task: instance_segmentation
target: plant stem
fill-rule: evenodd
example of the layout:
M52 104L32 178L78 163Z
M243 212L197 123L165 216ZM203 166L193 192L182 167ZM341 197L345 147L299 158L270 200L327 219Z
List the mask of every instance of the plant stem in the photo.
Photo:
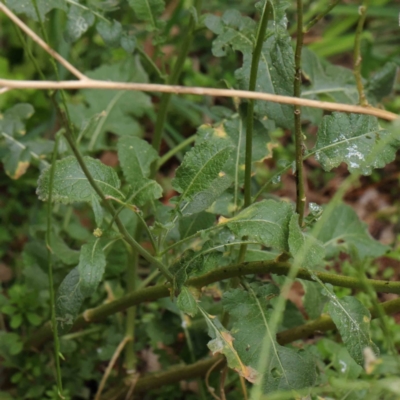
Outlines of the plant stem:
M354 49L353 56L354 68L353 70L356 82L357 89L359 94L359 104L363 106L367 106L368 104L362 81L361 71L362 61L360 46L361 44L361 36L362 34L367 12L367 7L365 3L359 7L359 11L360 17L357 26L355 36Z
M54 178L56 161L60 136L56 135L50 170L49 185L49 191L47 209L47 220L46 241L46 245L48 253L48 275L50 298L51 319L51 323L53 334L55 363L56 367L56 374L58 397L62 399L62 379L60 363L60 344L58 334L56 315L56 305L53 276L51 239L52 225L52 195Z
M124 311L128 308L146 302L155 301L161 298L170 296L169 286L163 285L154 286L137 290L114 301L86 311L78 317L73 326L72 331L82 328L92 322L99 321L118 312ZM220 268L198 277L189 279L186 285L200 288L210 284L235 277L256 274L274 273L278 275L288 275L292 264L286 262L266 261L258 261L256 262L249 262ZM349 277L323 272L313 271L313 277L307 269L300 268L297 274L297 278L312 281L317 277L323 282L336 286L354 289L363 289L365 283L356 278ZM368 283L373 287L376 292L400 294L400 282L368 279ZM50 326L46 324L27 339L25 347L36 347L40 345L51 336ZM396 299L397 304L396 309L400 310L400 299Z
M155 63L154 62L140 46L136 47L136 50L140 55L145 64L150 68L147 69L151 69L159 79L163 82L165 81L166 77L159 69Z
M180 76L191 45L192 43L194 31L196 26L196 22L192 14L190 18L185 38L180 48L180 51L172 72L167 81L168 84L175 85L178 81ZM157 116L152 143L153 148L159 153L165 123L170 101L172 94L170 93L165 93L161 96L161 100ZM195 0L195 6L196 12L199 13L202 5L202 0ZM154 170L152 175L154 176L156 170Z
M125 367L128 374L133 373L136 367L136 358L134 350L135 318L136 320L136 307L132 307L127 309L126 318L126 327L125 336L127 340L125 352ZM126 274L126 289L127 294L133 293L136 289L137 271L138 263L139 259L137 251L135 251L129 247L127 248L128 260ZM136 232L141 231L140 227L136 227ZM139 238L136 236L137 240Z
M198 135L192 135L185 140L181 142L173 148L158 160L157 165L157 170L176 154L185 148L196 140L197 136Z
M337 5L342 1L340 0L334 0L324 10L317 15L305 25L302 30L304 34L305 33L306 33L316 24L323 18Z
M303 152L304 146L303 139L303 135L301 127L301 107L298 105L294 105L294 125L296 156L295 154L296 168L296 211L299 215L299 222L300 228L303 224L305 205L306 201L303 164ZM301 64L301 56L303 44L303 39L304 35L303 30L303 7L302 0L297 0L297 32L295 56L295 65L294 88L294 97L301 97L301 81L302 77Z
M173 282L173 276L164 264L149 253L131 236L118 216L115 215L116 213L112 204L106 199L104 194L93 178L85 163L85 162L70 133L68 131L65 136L83 172L91 185L102 201L107 210L114 219L119 231L124 237L125 241L131 246L134 251L136 251L149 262L156 265L164 275L168 281Z
M249 99L247 104L246 127L246 137L245 160L244 192L244 208L245 208L251 205L251 184L252 162L252 144L254 120L254 99ZM255 91L257 79L259 62L265 35L268 23L268 18L271 8L270 0L266 0L264 6L258 27L255 44L253 52L250 73L248 90L252 92ZM238 258L239 263L244 261L248 245L244 244L240 248Z

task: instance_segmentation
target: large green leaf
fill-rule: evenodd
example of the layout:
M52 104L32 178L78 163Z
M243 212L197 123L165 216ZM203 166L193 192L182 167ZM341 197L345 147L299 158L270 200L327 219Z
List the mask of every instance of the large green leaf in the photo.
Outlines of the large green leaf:
M88 120L96 114L101 114L101 118L98 123L96 129L89 138L89 150L96 150L107 147L106 137L106 133L109 132L122 136L127 135L133 135L137 136L141 134L141 128L136 119L142 116L147 110L151 108L151 104L149 96L141 92L113 90L85 90L80 91L86 103L70 104L68 106L72 120L76 126L82 126L83 122ZM104 65L92 71L86 72L89 78L109 81L146 83L148 79L146 73L137 57L130 57L124 61L111 65Z
M246 141L246 119L236 114L231 118L223 122L213 126L207 125L203 125L199 128L197 133L198 137L196 143L202 143L203 141L228 142L232 147L232 151L224 167L225 172L232 177L234 188L234 207L238 209L238 198L239 190L243 185L244 181ZM271 156L269 145L270 140L267 130L259 121L255 120L254 122L252 146L252 159L255 163Z
M379 127L377 118L372 116L338 113L333 113L332 115L324 117L318 129L318 137L315 148L316 154L316 159L320 162L324 169L328 171L344 162L347 164L350 172L357 172L366 175L371 174L374 168L382 168L388 163L394 160L397 149L400 147L400 134L394 135L387 131Z
M224 308L229 314L233 322L231 333L234 339L233 346L243 364L255 369L259 366L260 357L268 357L268 363L265 371L259 371L255 374L262 374L262 385L264 393L279 390L299 389L310 386L315 382L315 367L312 359L307 352L300 352L279 345L276 340L276 332L271 331L269 320L272 313L270 303L270 299L277 295L278 291L276 287L272 285L258 286L254 283L246 290L236 289L225 292L222 299ZM263 341L270 341L270 354L262 354Z
M221 141L216 142L214 141L209 142L205 141L195 146L186 154L182 163L176 171L176 175L172 182L174 188L181 194L180 201L184 201L188 202L184 208L186 208L194 198L206 192L207 196L207 200L209 200L208 192L219 191L215 181L219 179L225 179L225 174L222 170L227 160L232 149L229 142ZM201 211L208 207L222 193L217 193L213 200L207 204L204 208L196 210Z
M328 311L340 333L343 341L350 354L359 365L364 365L364 356L363 352L366 347L370 347L375 354L379 354L379 351L375 344L371 341L370 334L370 327L371 315L367 308L355 297L348 296L338 300L336 297L331 297L328 306Z
M118 144L118 155L125 178L131 186L130 192L132 193L129 197L131 202L140 206L151 200L157 199L162 196L162 188L156 181L148 178L150 174L150 168L153 162L158 159L158 154L149 143L137 137L130 136L126 136L119 139Z
M326 220L321 229L317 237L324 245L327 257L332 257L338 254L342 251L349 253L352 249L356 249L359 258L370 257L378 257L384 254L388 248L372 238L368 231L366 224L360 221L354 210L350 206L343 204L339 204L332 212Z
M179 223L179 231L181 239L192 235L200 231L210 227L215 223L215 215L205 212L201 212L193 216L191 216L180 218Z
M219 223L226 225L233 233L239 237L247 236L250 239L272 248L285 251L288 250L289 223L293 212L293 208L289 202L269 200L265 200L254 204L244 210L234 217L229 219L221 218Z
M75 202L92 202L92 196L98 196L87 179L78 162L74 156L70 156L56 162L54 176L52 197L53 201L67 204ZM94 180L106 196L110 196L123 199L124 197L123 193L119 190L120 182L116 173L112 168L103 164L98 160L88 157L83 157L86 165ZM49 192L50 166L42 171L38 181L37 194L39 198L44 201L48 200Z
M306 234L302 232L298 223L298 215L294 214L291 218L289 226L289 237L288 241L289 245L289 249L296 262L298 262L300 267L312 268L316 266L320 266L325 254L325 249L322 243L318 241L315 237Z
M33 1L31 0L6 0L5 4L16 13L24 13L28 17L36 21L38 20ZM65 11L67 10L66 2L63 0L36 0L40 18L43 21L47 13L53 9L57 8Z
M84 296L81 291L79 283L80 279L78 267L74 267L64 279L58 289L56 297L56 314L58 330L59 335L67 333L71 328L79 312L83 302Z
M134 11L138 19L148 23L152 31L158 28L160 24L160 17L165 8L165 4L164 0L128 0L129 4Z
M102 279L106 264L106 260L101 241L101 239L97 238L82 246L80 256L78 267L80 277L80 281L79 283L81 292L83 296L88 297L94 293Z
M289 96L293 94L294 64L294 55L290 37L287 32L276 24L272 24L267 31L266 38L263 45L258 71L256 86L257 91ZM243 17L237 10L228 10L219 18L215 16L207 16L205 23L208 28L218 35L214 41L212 50L214 55L218 57L224 56L228 47L243 53L243 67L236 71L236 76L242 89L248 89L253 50L256 33L256 23L247 17ZM293 120L293 110L291 106L268 102L256 101L255 112L262 118L268 117L276 122L280 127L291 127ZM284 7L274 16L283 22Z
M213 354L219 353L225 355L229 367L233 369L250 382L255 382L257 378L257 373L255 369L245 364L240 357L233 344L234 339L231 333L224 328L216 316L208 314L199 305L198 307L207 323L209 336L213 339L207 344Z

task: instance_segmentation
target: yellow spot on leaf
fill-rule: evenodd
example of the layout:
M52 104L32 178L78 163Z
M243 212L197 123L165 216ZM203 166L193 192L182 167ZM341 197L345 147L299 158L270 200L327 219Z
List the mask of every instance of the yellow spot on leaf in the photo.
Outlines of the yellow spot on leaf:
M226 174L225 173L221 171L222 172L219 172L218 176L220 177L224 177Z
M20 161L14 173L13 174L8 171L7 172L7 173L11 178L16 180L24 174L28 168L30 164L28 161Z
M93 235L98 238L101 237L103 233L101 229L100 228L96 228L93 232Z
M217 126L219 127L214 128L214 135L218 137L223 138L227 137L227 134L223 125Z
M221 216L218 221L218 224L223 224L229 221L229 219L222 216Z

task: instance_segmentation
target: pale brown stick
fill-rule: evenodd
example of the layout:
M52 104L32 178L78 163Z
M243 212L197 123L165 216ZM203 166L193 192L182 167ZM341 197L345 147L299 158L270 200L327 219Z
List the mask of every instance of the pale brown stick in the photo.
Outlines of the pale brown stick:
M102 378L96 394L94 400L99 400L107 380L111 372L114 365L123 349L127 342L131 340L129 337L125 337L120 343L114 353L110 361Z
M139 83L113 82L89 79L76 81L28 81L0 79L0 87L11 89L38 89L42 90L51 89L94 89L117 90L125 90L149 92L155 92L179 94L189 94L203 96L242 98L269 101L277 103L286 104L297 105L333 111L370 115L387 120L392 121L400 117L398 115L388 111L372 107L364 107L356 105L328 102L265 93L240 90L223 89L219 89L203 87L190 87L171 85Z
M21 20L8 8L0 1L0 10L4 12L14 23L38 44L49 54L80 80L87 80L89 79L66 60L59 54L54 50L33 31Z

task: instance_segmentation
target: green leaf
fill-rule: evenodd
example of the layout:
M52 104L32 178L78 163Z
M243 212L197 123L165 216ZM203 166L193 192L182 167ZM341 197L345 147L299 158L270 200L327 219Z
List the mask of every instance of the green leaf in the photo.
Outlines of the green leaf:
M203 263L202 257L196 257L195 252L190 250L184 254L181 258L170 267L170 272L174 275L174 280L173 284L174 292L179 292L182 290L183 286L191 274L198 270L202 267Z
M201 212L193 216L181 218L179 220L179 230L181 239L185 238L210 227L214 224L215 220L215 215L205 212Z
M90 119L96 114L101 114L101 118L93 134L91 135L89 143L89 150L97 150L109 147L108 146L106 133L109 132L122 136L137 136L141 135L142 129L136 119L142 117L146 111L151 108L151 104L150 97L142 92L138 92L114 90L97 90L95 91L86 89L80 92L85 102L80 104L69 104L68 108L70 112L73 123L77 126L82 126L82 123ZM89 78L109 81L146 83L148 79L147 75L140 62L139 57L129 57L125 60L111 65L103 65L92 71L85 72Z
M269 361L266 370L263 374L261 383L264 393L280 390L298 389L313 385L315 378L315 367L312 359L307 352L299 352L279 345L276 340L275 333L271 331L268 321L272 313L270 300L278 294L277 288L272 285L258 286L254 283L247 290L235 289L225 292L222 299L224 308L229 314L233 323L231 333L234 339L233 345L243 364L248 366L254 370L258 367L260 357L268 355L262 354L263 340L271 341L270 352L267 357Z
M149 179L151 165L158 159L158 154L149 143L139 138L131 136L126 136L119 139L118 144L118 155L124 175L127 181L131 186L131 196L129 196L131 202L140 206L152 200L162 197L162 188L155 180Z
M93 24L95 20L95 17L93 13L89 11L73 5L71 5L67 17L66 29L64 35L64 37L67 42L73 42L79 39Z
M207 323L209 336L213 339L207 344L213 355L214 354L219 353L225 355L229 367L233 369L250 382L255 382L257 378L257 373L252 367L245 365L239 356L233 344L234 339L231 333L224 328L216 316L211 315L206 312L198 305L198 308L203 316Z
M123 33L120 43L122 48L129 54L132 54L134 51L136 47L136 37L132 34L128 32L127 33Z
M78 162L74 156L70 156L56 162L53 185L53 191L52 195L53 201L67 204L75 202L92 202L92 196L98 196L90 184L82 170ZM120 182L116 173L112 168L103 164L98 160L88 157L84 157L85 163L94 180L106 196L110 196L122 199L124 198L123 193L119 190ZM49 193L49 189L50 167L47 167L40 175L38 182L37 194L40 200L47 201Z
M388 248L372 238L368 232L367 225L360 221L354 210L350 206L343 204L339 204L332 212L326 220L322 227L317 237L324 245L327 257L331 258L343 251L349 253L352 247L357 250L359 258L371 257L375 258L384 254Z
M212 142L203 142L193 147L190 151L186 153L183 162L176 171L176 175L172 182L174 189L181 193L180 201L184 200L189 202L200 193L215 187L215 181L218 177L222 178L225 174L221 171L229 156L232 147L227 143L218 141L218 142L210 141ZM212 204L211 202L206 208Z
M26 134L25 124L24 120L29 119L33 115L34 111L33 106L27 103L19 103L5 111L4 114L0 114L0 129L1 133L5 133L10 136L14 137L17 135L22 136Z
M364 364L364 356L363 352L366 347L370 347L375 354L378 355L379 351L375 344L371 341L370 334L370 325L371 317L370 313L366 307L359 302L358 298L348 296L340 299L330 297L330 301L328 305L328 311L332 319L339 331L343 341L349 353L359 366Z
M268 29L262 50L258 71L256 86L257 91L289 96L293 95L294 55L290 37L286 31L277 25L272 29ZM256 23L248 17L243 17L237 10L228 10L219 18L215 16L207 16L205 23L208 28L218 35L213 44L212 50L214 55L218 57L226 55L226 49L230 47L235 51L240 51L243 55L243 66L235 74L239 82L241 89L248 89L253 50L256 33ZM268 117L276 122L280 127L291 127L293 120L293 110L291 106L268 102L255 101L255 112L262 118ZM278 13L278 18L282 18L282 13Z
M38 21L38 20L34 5L32 0L6 0L5 3L8 7L16 13L23 13L29 18L33 19L34 21ZM56 8L67 12L66 2L63 0L36 0L39 13L41 21L44 21L45 15L50 11Z
M64 279L58 289L56 297L56 315L58 330L58 334L62 335L68 332L71 328L75 320L78 315L84 299L84 296L81 291L80 286L80 279L78 267L74 267Z
M59 235L52 233L50 236L50 246L54 255L61 260L64 264L68 265L72 265L77 263L79 259L80 253L79 251L73 250L69 247Z
M358 104L358 92L356 86L353 72L349 69L331 64L317 56L316 54L307 48L303 48L302 53L302 73L307 83L302 88L302 92L301 96L308 99L328 101L350 104ZM304 108L305 117L310 119L314 123L318 123L322 117L324 111L317 109Z
M121 38L122 32L122 27L121 23L115 20L114 19L112 23L108 21L100 20L96 25L96 29L104 41L106 45L111 47L115 47L119 46Z
M289 245L289 250L295 260L301 267L312 268L319 265L320 267L325 255L325 249L322 243L315 238L302 232L298 222L298 215L294 214L291 218L289 226L289 237L288 241Z
M8 355L16 355L20 353L23 349L23 344L21 340L21 336L15 333L0 331L0 353L4 358Z
M300 280L304 288L305 292L303 299L303 305L310 319L314 319L319 318L321 314L327 301L326 296L322 293L322 289L320 284L316 282L307 281L303 280Z
M134 11L138 19L148 23L150 27L150 30L154 30L158 28L160 24L160 17L164 10L165 4L164 0L128 0L129 4Z
M244 210L234 217L229 219L221 218L219 223L227 226L236 236L241 237L246 236L250 239L258 242L264 245L275 249L284 251L288 250L289 223L293 212L293 208L288 202L271 200L265 200L254 204Z
M324 117L318 129L318 137L315 148L316 153L315 157L320 162L324 169L328 171L344 162L347 164L350 172L356 172L366 175L371 174L374 168L382 168L388 163L394 160L397 149L400 147L400 137L380 128L376 117L364 115L336 113Z
M95 220L97 227L101 227L104 217L104 210L101 206L98 197L93 194L92 197L91 201L93 212L94 212Z
M197 312L198 311L197 302L192 293L191 293L189 288L185 287L183 287L180 293L177 298L177 303L176 303L179 309L183 312L193 317Z
M96 239L82 246L81 251L78 268L80 279L79 284L81 292L84 297L89 297L95 292L102 279L105 270L106 260L100 239Z
M365 86L367 93L372 96L379 101L383 98L389 95L392 91L394 87L397 72L398 68L397 64L393 62L387 62L380 70L375 73Z

